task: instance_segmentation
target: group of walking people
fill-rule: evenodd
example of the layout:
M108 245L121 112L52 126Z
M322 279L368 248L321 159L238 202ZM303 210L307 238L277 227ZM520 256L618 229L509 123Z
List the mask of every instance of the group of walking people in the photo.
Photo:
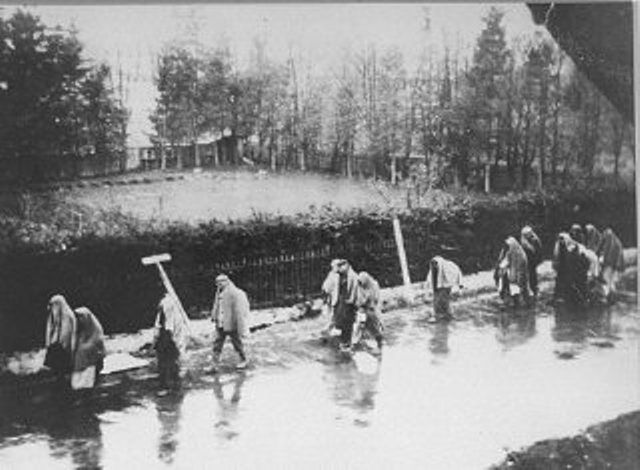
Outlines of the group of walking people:
M612 301L620 274L624 270L623 245L610 227L601 232L593 224L587 224L584 228L574 223L568 232L559 232L553 250L552 266L556 274L554 297L575 305L585 305ZM522 229L519 241L512 237L507 238L500 253L494 273L494 277L502 299L511 299L516 305L523 301L527 302L538 294L538 282L537 269L542 260L542 245L539 238L530 226L526 226Z
M344 259L334 259L330 266L330 271L322 285L322 291L330 322L323 332L328 335L334 327L340 330L340 347L342 351L349 352L359 341L365 332L371 335L377 343L378 353L383 349L383 328L379 317L380 311L380 287L378 282L368 273L364 271L356 273L349 262Z
M609 226L601 233L593 224L588 224L583 228L578 224L573 224L568 232L561 232L558 236L554 249L553 258L553 265L556 275L555 297L562 298L571 303L582 304L612 301L616 291L616 286L624 269L623 244Z
M45 337L46 354L44 364L55 372L60 385L79 391L92 389L96 384L104 363L105 352L103 328L94 314L86 307L72 309L62 295L54 295L49 301Z
M555 243L552 263L556 274L555 297L577 305L610 300L624 266L623 245L610 227L601 232L590 223L583 228L575 223L568 232L560 232ZM45 365L51 368L75 390L94 388L102 368L105 355L103 328L95 315L84 306L73 310L62 295L55 295L50 300L45 340L47 348ZM380 286L371 274L364 271L357 273L346 259L334 259L322 285L323 301L331 323L322 332L328 335L334 328L340 330L340 350L350 353L366 333L376 340L378 354L382 351L384 330L380 317L381 309ZM500 297L517 305L528 302L539 294L537 269L543 258L542 243L532 227L528 225L522 228L519 240L511 236L505 240L493 273ZM213 371L217 371L224 342L228 336L239 357L238 369L246 369L247 361L243 340L249 333L249 303L246 293L235 285L227 275L221 274L215 278L216 290L210 316L214 324ZM179 377L179 361L187 346L189 325L178 299L167 292L158 305L155 326L155 344L160 382L166 386ZM430 262L425 287L433 292L433 314L428 321L438 322L452 319L450 304L452 293L463 288L461 270L455 263L436 255Z

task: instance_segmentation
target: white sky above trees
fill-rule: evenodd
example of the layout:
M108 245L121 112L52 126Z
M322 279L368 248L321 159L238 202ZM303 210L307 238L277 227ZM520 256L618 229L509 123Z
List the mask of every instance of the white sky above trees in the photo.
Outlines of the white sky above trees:
M132 110L129 129L131 145L148 144L145 134L152 132L148 117L154 106L155 90L153 82L154 57L167 45L187 37L188 25L197 24L197 39L207 48L227 43L238 60L240 69L247 63L254 37L261 36L266 39L268 57L278 61L286 59L291 52L316 73L329 73L342 58L346 49L359 50L369 43L381 49L396 46L403 52L408 70L413 69L420 51L431 43L436 50L442 50L446 42L454 49L458 41L470 52L482 27L482 18L491 5L482 3L424 4L292 4L147 5L31 6L27 10L39 15L46 25L76 26L79 38L85 46L84 55L88 59L107 62L115 72L121 63L123 71L129 78L127 106ZM502 4L497 5L505 14L504 23L509 43L517 36L545 30L534 25L529 11L524 4ZM431 19L429 33L424 30L424 8L429 10ZM17 7L5 6L0 15L10 16Z

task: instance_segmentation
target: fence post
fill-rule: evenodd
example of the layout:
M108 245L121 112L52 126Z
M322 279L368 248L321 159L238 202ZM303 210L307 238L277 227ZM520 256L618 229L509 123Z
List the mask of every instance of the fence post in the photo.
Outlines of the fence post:
M403 281L403 285L407 288L409 287L411 283L409 274L407 261L403 238L398 217L394 215L392 220L393 224L394 234L401 268Z
M489 193L490 191L490 178L491 168L490 164L486 164L485 166L484 183L484 189L485 193Z

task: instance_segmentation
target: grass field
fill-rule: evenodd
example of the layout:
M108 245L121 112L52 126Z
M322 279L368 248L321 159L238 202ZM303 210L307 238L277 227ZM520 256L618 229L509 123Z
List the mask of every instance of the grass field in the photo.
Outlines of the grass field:
M185 172L171 175L178 177L172 181L159 181L161 173L145 174L146 183L120 185L98 185L71 189L65 193L65 199L97 209L119 208L123 211L144 219L156 218L189 222L198 222L215 218L221 220L247 218L256 213L265 213L287 215L307 211L312 206L320 207L331 203L341 209L385 205L384 199L370 182L313 174L276 174L238 170L234 171L206 171L201 173ZM403 191L396 189L388 192L397 204L401 204ZM123 179L132 179L124 175Z

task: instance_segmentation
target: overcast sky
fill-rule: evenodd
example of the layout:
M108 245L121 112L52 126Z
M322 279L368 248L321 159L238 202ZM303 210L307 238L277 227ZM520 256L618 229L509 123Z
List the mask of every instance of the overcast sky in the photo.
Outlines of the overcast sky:
M145 143L145 133L152 131L147 117L154 105L155 92L152 81L154 56L167 44L184 37L188 24L197 23L198 41L206 46L227 43L238 58L240 68L246 62L253 38L258 34L267 38L269 56L277 60L285 58L292 50L319 71L330 68L346 48L358 49L369 42L382 47L398 46L405 56L407 65L411 67L424 44L431 44L440 49L445 41L453 45L457 41L472 47L482 27L482 19L490 4L418 4L390 5L376 4L285 4L149 5L33 6L27 9L38 14L47 25L75 26L85 48L84 57L107 62L115 69L119 62L130 78L128 105L132 112L130 125L131 143ZM504 23L508 38L538 30L524 4L503 4L498 5L505 13ZM429 34L424 31L424 7L429 9L431 20ZM15 8L7 5L2 16L10 15Z

